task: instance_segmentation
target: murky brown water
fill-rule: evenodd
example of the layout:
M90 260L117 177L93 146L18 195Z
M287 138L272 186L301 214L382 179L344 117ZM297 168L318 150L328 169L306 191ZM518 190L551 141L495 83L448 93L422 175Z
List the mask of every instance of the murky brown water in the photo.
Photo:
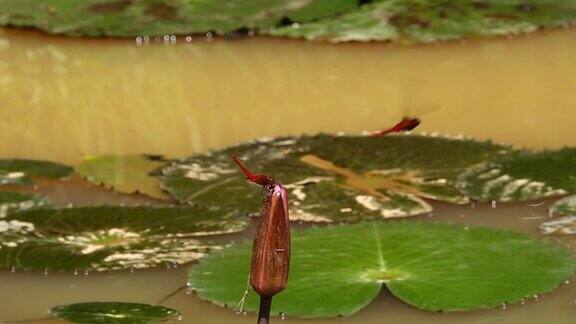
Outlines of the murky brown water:
M576 29L548 31L512 39L483 40L432 46L392 46L384 44L322 44L262 38L233 41L218 40L210 44L201 41L173 46L136 47L131 41L66 39L25 31L0 30L0 157L28 157L74 163L84 154L121 153L159 153L181 156L262 136L340 131L355 132L389 126L405 115L422 115L423 123L419 129L486 138L534 148L576 146L574 131L576 124ZM47 323L46 310L54 305L86 301L124 301L156 303L184 285L188 267L173 269L81 275L0 271L0 321ZM576 284L569 284L538 300L502 309L461 313L434 313L419 311L397 300L384 290L374 302L354 316L327 320L285 319L286 323L557 323L576 323ZM499 205L495 210L484 204L477 207L436 204L434 216L416 217L426 221L443 221L510 229L541 237L536 227L547 218L546 204L539 206L519 203ZM116 194L74 178L57 185L41 184L38 190L49 195L61 206L67 204L140 203L149 202L145 197ZM233 311L204 302L182 290L161 303L183 312L183 323L254 323L254 315L236 315ZM562 238L561 242L576 252L576 238Z
M486 138L536 148L576 145L574 130L576 115L576 29L559 29L511 39L481 40L435 46L393 46L385 44L326 44L264 38L231 41L219 40L209 43L200 40L187 44L181 39L178 45L137 47L134 42L125 40L82 40L47 36L37 32L0 30L0 155L50 159L74 162L83 154L119 153L162 153L181 156L262 136L340 131L351 132L383 128L396 122L405 115L421 115L424 121L419 129Z

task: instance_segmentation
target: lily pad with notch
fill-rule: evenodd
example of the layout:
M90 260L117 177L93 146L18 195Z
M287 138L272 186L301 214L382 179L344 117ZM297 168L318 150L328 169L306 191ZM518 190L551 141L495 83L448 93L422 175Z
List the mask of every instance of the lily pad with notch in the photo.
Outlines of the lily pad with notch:
M52 318L64 320L74 323L110 323L119 324L128 323L132 324L143 323L155 323L169 321L178 319L180 315L178 311L161 306L137 303L113 302L87 302L85 303L80 303L57 306L50 309L49 314Z
M474 167L460 175L456 186L469 197L481 200L510 201L520 201L560 195L576 191L576 148L565 148L557 151L545 151L535 152L523 151Z
M325 222L352 221L370 218L404 217L428 212L433 209L423 198L459 204L466 204L469 200L454 187L453 182L458 174L470 166L510 153L512 149L506 146L472 140L418 135L403 135L379 137L318 135L312 137L264 139L174 161L162 171L161 184L164 189L181 202L233 210L241 214L259 212L261 190L248 186L243 176L232 162L231 156L236 155L248 162L255 171L274 177L286 186L290 193L291 219L296 220Z
M290 281L285 291L275 297L271 313L299 317L334 317L354 314L374 300L384 285L397 298L419 309L430 311L463 311L499 307L504 303L518 303L528 296L550 292L573 274L576 268L576 263L568 251L551 242L536 240L526 235L505 231L429 222L400 221L396 222L366 222L353 225L319 227L293 231ZM213 253L190 270L189 285L201 298L230 307L236 306L245 289L249 269L251 242L244 242ZM258 310L258 298L254 292L250 292L245 302L246 310L253 311Z
M153 173L168 163L159 156L143 155L106 155L104 156L94 156L86 157L82 163L75 167L76 172L91 182L122 193L141 193L157 199L165 200L171 198L161 190L158 180Z
M212 236L243 231L248 225L246 220L217 210L188 207L112 207L102 206L59 209L37 209L10 214L0 221L0 267L12 267L36 270L90 270L99 271L154 267L165 264L183 264L199 259L212 250L221 248L221 244L217 243Z

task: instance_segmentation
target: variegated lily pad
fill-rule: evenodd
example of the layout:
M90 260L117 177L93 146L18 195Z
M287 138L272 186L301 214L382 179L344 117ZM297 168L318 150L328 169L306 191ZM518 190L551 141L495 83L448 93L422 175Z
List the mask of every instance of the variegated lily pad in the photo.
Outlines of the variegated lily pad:
M221 247L205 236L242 231L247 225L247 221L230 214L225 214L218 211L196 208L160 207L84 207L57 210L53 209L38 209L10 214L0 221L0 267L13 267L31 269L66 270L90 269L98 271L153 267L164 264L183 264L200 258L209 252Z
M463 1L459 0L445 1L415 0L388 0L386 1L374 1L338 16L321 19L311 22L272 29L269 33L276 36L284 36L311 39L326 39L332 41L389 41L400 40L429 43L436 41L453 40L465 37L504 35L531 32L542 27L561 26L576 20L576 1L570 0L565 1L533 0L523 1L493 0Z
M24 27L34 27L57 34L99 36L105 35L126 37L215 32L221 34L249 28L268 28L280 24L285 17L295 21L303 22L337 14L356 7L358 0L192 0L166 0L144 1L120 0L78 0L74 1L50 0L0 0L0 25L8 25Z
M166 307L135 303L109 302L90 302L86 303L81 303L57 306L50 309L49 313L51 317L68 321L74 323L105 323L122 324L157 323L172 320L176 320L180 314L175 310Z
M10 213L25 210L37 208L44 208L51 207L52 205L48 198L43 196L37 195L23 194L15 192L4 191L0 191L0 219L6 217Z
M457 186L470 197L481 200L512 201L519 201L546 197L565 194L576 190L576 148L568 148L556 151L528 152L519 152L503 158L477 166L462 174L458 179Z
M231 156L236 155L245 160L254 170L274 177L289 189L292 220L325 222L409 216L428 212L433 209L423 198L462 204L468 203L468 198L460 193L453 185L456 175L468 167L492 158L498 157L512 151L509 147L471 140L415 135L402 135L381 137L317 135L312 137L265 139L175 161L162 171L161 181L163 188L181 202L219 207L244 214L258 211L261 203L261 189L247 185L245 178L232 163Z
M318 227L293 232L290 278L286 289L274 298L272 313L300 317L333 317L353 314L365 307L377 296L384 285L399 299L417 308L430 311L462 311L499 307L505 303L517 303L527 297L551 291L571 276L576 268L576 262L566 250L550 242L536 240L526 235L484 228L471 228L440 223L399 221L401 222L366 222L353 225ZM235 308L245 289L249 269L251 242L244 242L213 253L191 269L189 283L201 298ZM258 296L251 291L244 304L248 311L258 310Z
M576 216L566 216L555 220L543 223L539 226L540 232L544 234L548 234L569 235L576 234Z
M555 202L549 209L552 214L563 215L576 215L576 195L571 195L573 196L568 196L561 199Z
M76 172L83 176L90 182L101 185L119 192L128 193L141 193L157 199L165 199L170 198L161 190L157 178L150 174L167 163L160 158L155 156L137 155L128 155L124 156L116 155L108 155L104 156L86 157L82 163L75 167Z
M573 23L576 19L576 0L449 0L441 1L419 0L378 0L374 1L340 0L167 0L142 1L122 0L92 0L74 1L52 0L0 0L0 26L34 27L56 34L99 36L103 35L124 37L200 33L209 33L223 34L248 31L271 35L335 41L387 41L406 40L416 42L427 42L457 39L462 37L503 35L530 32L542 27L552 27Z
M555 202L549 209L551 215L567 215L567 216L543 223L538 227L543 234L550 234L569 235L576 234L576 195L572 195L563 198Z
M5 184L31 184L33 178L51 178L56 179L65 177L72 173L73 169L68 166L52 162L34 160L12 159L0 159L0 185Z

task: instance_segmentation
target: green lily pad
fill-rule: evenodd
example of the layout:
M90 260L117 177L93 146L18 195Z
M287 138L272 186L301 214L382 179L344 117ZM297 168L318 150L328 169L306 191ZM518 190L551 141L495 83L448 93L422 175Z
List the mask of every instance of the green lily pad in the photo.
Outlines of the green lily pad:
M248 28L267 28L278 25L287 17L295 21L308 21L336 14L356 7L358 0L213 0L209 1L197 0L153 0L149 1L133 0L85 0L81 1L57 0L45 0L40 3L36 0L0 0L0 25L10 25L20 27L35 27L55 34L98 36L118 36L123 37L216 32L221 34Z
M196 208L162 207L108 207L104 206L60 209L37 209L10 214L0 221L0 267L12 267L32 269L74 270L87 269L98 271L153 267L164 264L182 264L201 258L207 253L221 247L205 236L238 232L246 228L247 224L246 220L215 210Z
M402 40L428 43L432 42L458 39L466 37L504 35L531 32L541 27L559 26L576 21L576 1L534 0L529 1L487 0L469 1L389 0L370 3L335 17L329 17L308 23L274 28L269 31L269 35L313 39L325 39L336 42L345 41L387 41Z
M565 215L576 215L576 195L571 195L573 196L568 196L561 199L555 202L549 209L552 214Z
M162 171L161 186L180 202L219 207L244 214L259 211L261 203L261 190L255 186L249 186L230 158L233 154L245 159L258 172L272 176L285 185L290 194L291 218L295 220L326 222L409 216L429 212L433 208L421 198L464 204L469 200L452 185L456 176L468 167L511 151L509 147L471 140L415 135L405 135L378 137L365 136L340 136L320 135L312 137L265 139L175 161Z
M81 303L58 306L54 307L49 310L49 315L54 318L69 321L73 323L112 323L116 324L127 323L147 323L173 320L177 319L180 315L177 311L166 307L135 303L111 302L90 302L86 303Z
M274 298L272 313L300 317L332 317L356 313L367 305L379 294L383 284L399 299L419 309L431 311L462 311L498 307L505 303L518 303L528 296L549 292L570 277L576 269L576 263L566 250L548 241L540 241L519 233L481 228L473 228L439 223L402 221L398 222L368 222L347 226L332 226L294 231L289 282L286 290ZM234 307L243 295L249 270L251 243L245 242L211 254L191 269L189 284L200 297L222 305ZM246 310L257 311L258 301L255 292L250 292L245 303Z
M512 201L519 201L565 194L576 190L576 148L567 148L557 151L527 152L520 152L473 168L462 174L457 181L457 186L470 197L481 200Z
M169 197L161 190L158 180L151 174L155 171L167 163L158 157L141 155L129 155L125 156L113 155L105 155L107 156L88 157L79 165L75 167L76 172L84 177L89 181L123 193L141 193L157 199L168 199Z
M0 159L0 185L7 184L32 184L31 178L51 178L56 179L65 177L71 174L73 170L71 167L53 162L33 160L15 159Z
M52 206L52 205L48 198L43 196L37 195L23 194L15 192L4 191L0 191L0 219L6 217L10 213L18 211L31 209L38 208L48 208Z

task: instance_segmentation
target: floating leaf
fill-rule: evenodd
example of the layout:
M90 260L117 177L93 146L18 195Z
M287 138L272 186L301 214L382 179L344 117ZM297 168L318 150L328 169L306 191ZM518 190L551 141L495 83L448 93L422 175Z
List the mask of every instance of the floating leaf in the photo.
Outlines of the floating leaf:
M553 214L566 215L576 215L576 195L572 195L574 196L568 196L561 199L555 202L549 209Z
M527 296L549 292L572 275L576 266L568 251L547 241L539 241L525 235L507 231L465 227L438 223L404 222L367 222L349 226L332 226L293 231L290 281L286 290L274 298L272 313L301 317L331 317L353 314L369 304L378 295L383 284L399 299L420 309L432 311L459 311L492 308L507 303L517 303ZM191 269L189 283L200 297L221 305L236 306L245 289L250 259L250 241L211 254ZM257 296L251 291L246 301L246 309L253 311L258 309Z
M73 171L71 167L53 162L33 160L13 159L0 159L0 185L5 184L31 184L32 182L30 178L42 177L43 178L60 178L68 176Z
M470 197L481 200L512 201L519 201L559 195L576 190L576 148L568 148L556 151L530 152L520 152L476 167L462 174L459 178L457 186Z
M453 185L454 178L467 167L510 152L510 148L486 142L426 136L404 135L380 137L319 135L312 137L267 139L240 145L176 161L164 170L161 179L162 187L180 201L237 210L241 213L258 212L261 201L261 190L248 186L243 176L232 163L231 156L237 155L260 167L260 172L274 177L290 190L291 216L292 220L317 221L348 221L368 218L397 217L420 214L431 211L432 207L421 198L464 204L469 201Z
M2 170L0 170L0 185L25 185L32 184L32 181L28 178L24 172L10 172Z
M82 207L57 210L53 209L38 209L10 214L0 221L0 267L21 267L31 269L46 269L63 270L92 269L98 271L151 267L168 263L183 264L200 258L206 253L220 246L202 236L239 232L247 226L246 220L217 211L198 208L154 207Z
M177 319L180 315L177 311L166 307L135 303L111 302L89 302L87 303L81 303L57 306L49 310L49 315L54 318L69 321L73 323L111 323L115 324L128 323L132 324L139 323L147 323L165 321Z
M32 209L37 208L42 208L51 207L51 203L46 197L37 195L23 194L15 192L4 191L0 191L0 219L5 217L9 213L17 211Z
M276 36L284 36L311 39L325 39L336 42L345 41L388 41L401 39L410 41L428 43L438 41L459 39L465 37L504 35L531 32L541 27L561 26L576 20L576 1L534 0L526 1L492 0L465 1L389 0L370 3L335 17L329 17L308 23L271 29L269 34Z
M120 0L93 0L75 1L45 0L40 3L36 0L0 0L0 24L23 27L34 27L56 34L99 36L136 36L182 34L213 32L222 34L250 29L269 35L340 41L396 40L403 39L419 42L428 42L457 39L463 37L515 34L533 31L541 27L561 26L576 20L576 0L493 0L463 1L395 0L375 1L337 0L216 0L209 1L191 0L166 0L144 1Z
M267 28L279 25L287 15L294 21L307 21L333 15L355 7L359 0L212 0L208 1L198 0L166 0L144 1L120 0L91 0L77 1L45 0L40 3L36 0L0 0L0 25L9 25L21 27L35 27L55 34L98 36L103 35L129 37L136 36L182 34L212 32L225 33L247 28Z
M540 232L544 234L554 234L567 235L576 234L576 216L566 216L555 220L543 223L539 226Z
M111 155L106 156L88 157L79 165L75 167L76 172L83 176L89 181L96 184L101 184L108 188L111 188L119 192L128 193L133 193L138 192L154 198L163 199L167 199L167 195L160 188L157 178L150 174L166 164L166 162L156 157L141 155L129 155L125 156Z

